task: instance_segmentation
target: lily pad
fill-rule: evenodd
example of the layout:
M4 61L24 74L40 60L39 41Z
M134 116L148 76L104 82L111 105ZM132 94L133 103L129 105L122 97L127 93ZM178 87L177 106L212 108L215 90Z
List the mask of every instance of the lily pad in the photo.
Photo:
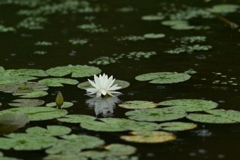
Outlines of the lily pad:
M5 84L17 83L22 82L26 82L30 80L34 80L38 78L30 76L23 75L25 76L19 75L11 75L7 72L2 72L1 74L0 81L0 85Z
M24 107L22 108L16 108L8 109L0 111L0 115L4 114L5 113L21 113L26 114L29 118L30 121L40 121L53 119L61 117L67 114L67 111L63 109L59 109L46 107Z
M150 83L157 84L164 84L177 83L186 81L190 79L192 77L189 74L185 73L169 72L156 72L152 73L149 73L140 75L134 78L139 81L150 81Z
M45 86L35 82L24 82L20 83L16 83L0 85L0 91L8 93L20 94L21 93L31 93L37 91L43 91L48 90L48 87Z
M37 127L32 127L27 129L26 131L28 134L43 136L60 136L68 134L72 131L71 130L69 127L61 126L60 126L49 125L46 129L41 127L35 126Z
M75 85L79 83L77 80L66 78L48 78L38 81L38 83L46 86L53 87L62 87L63 85L64 84Z
M63 105L59 108L68 108L74 105L73 104L72 102L63 102ZM57 107L56 104L56 102L50 102L52 103L47 103L46 106L49 107Z
M160 102L159 105L174 106L176 106L175 110L176 109L188 112L203 111L216 108L218 105L217 103L209 100L193 99L178 99L176 100L171 100Z
M34 92L26 93L13 93L14 96L18 96L22 98L36 98L43 97L49 94L47 93L49 92L43 91L32 91Z
M129 133L133 135L123 136L120 137L120 138L126 141L138 143L161 143L171 141L176 139L176 136L174 134L162 131L137 131Z
M183 118L187 115L185 111L177 110L174 109L174 107L168 107L164 108L161 108L145 109L129 111L124 114L131 119L132 119L140 121L167 121L179 119Z
M100 118L99 121L93 121L85 122L80 124L81 127L89 130L107 132L118 132L132 130L138 131L139 130L154 130L158 129L158 125L156 123L142 122L137 122L132 120L120 118Z
M44 77L48 75L45 73L45 71L38 69L8 69L10 70L5 70L7 71L9 75L14 75L14 76L16 75L23 76L27 76L40 77Z
M58 143L46 150L46 153L51 154L61 154L59 153L66 154L76 154L80 151L84 149L89 149L97 147L104 144L105 142L99 138L93 136L83 135L66 135L64 136L60 136L64 139L58 141Z
M115 83L114 81L113 85L117 84L119 84L117 85L122 87L119 89L123 89L126 88L130 86L130 83L126 81L122 80L115 80ZM92 88L92 85L87 81L85 82L79 83L77 87L81 89L87 90L85 89L89 88Z
M148 34L144 34L144 38L152 39L156 39L165 37L165 34L159 33L158 34L154 33L146 33Z
M0 133L4 133L5 134L10 133L18 129L23 127L29 122L29 118L24 114L18 113L4 113L6 114L1 114L0 117Z
M219 5L215 5L210 9L209 10L210 12L217 13L229 13L236 12L240 7L239 5L231 4L217 4Z
M92 76L92 75L101 73L101 70L99 68L91 66L84 65L80 65L72 66L74 65L70 65L66 66L62 66L53 68L47 70L46 72L48 75L53 76L61 77L66 75L71 74L72 77L85 77Z
M71 123L86 123L91 121L95 121L96 119L97 118L92 116L86 115L80 115L74 114L70 115L70 114L63 117L59 118L58 117L58 121L62 122Z
M57 142L57 139L53 137L45 136L36 136L23 133L19 133L13 134L6 135L6 137L1 137L0 140L0 148L6 150L12 149L20 151L24 151L26 150L30 151L35 150L41 150L49 147L53 145Z
M118 105L121 107L129 109L143 109L150 108L154 108L158 105L156 103L148 101L135 100L133 101L126 101L123 103Z
M171 131L181 131L190 130L195 128L198 126L194 123L180 122L164 122L166 123L162 123L158 126L160 126L162 130Z
M37 99L15 99L17 100L13 100L12 103L7 103L11 106L18 107L33 107L40 106L45 103L43 100Z

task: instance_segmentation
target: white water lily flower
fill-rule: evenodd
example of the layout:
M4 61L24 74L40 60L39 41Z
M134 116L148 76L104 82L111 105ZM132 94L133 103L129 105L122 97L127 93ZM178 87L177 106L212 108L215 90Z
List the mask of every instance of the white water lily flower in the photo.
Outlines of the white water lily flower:
M103 96L109 95L110 96L115 96L112 94L119 94L120 92L115 91L121 88L121 86L118 86L118 84L113 85L114 81L115 83L115 79L113 79L113 76L111 76L108 78L109 77L105 74L101 75L98 76L94 75L94 81L92 81L88 79L89 83L95 88L89 88L85 90L87 90L87 94L90 95L96 94L96 96L97 98Z

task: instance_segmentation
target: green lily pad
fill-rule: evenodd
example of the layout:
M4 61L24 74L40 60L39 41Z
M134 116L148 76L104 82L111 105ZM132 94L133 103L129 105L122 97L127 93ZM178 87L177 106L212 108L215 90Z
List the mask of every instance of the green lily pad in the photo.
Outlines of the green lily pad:
M64 84L75 85L79 83L77 80L66 78L48 78L38 81L38 83L46 86L53 87L62 87L63 85Z
M125 136L121 136L120 138L126 141L138 143L161 143L171 141L176 139L176 136L174 134L162 131L133 131L135 132L131 132L132 135Z
M10 133L18 129L23 127L29 122L29 118L24 114L18 113L4 113L6 114L1 114L0 117L0 133L4 133L5 134Z
M5 70L7 71L9 75L14 75L14 76L16 75L23 76L27 76L40 77L44 77L48 75L45 73L45 71L38 69L8 69L10 70Z
M122 87L119 89L123 89L126 88L130 86L130 83L126 81L122 80L115 80L115 83L114 81L113 85L117 84L119 84L117 85ZM89 88L92 88L92 85L87 81L85 82L79 83L77 87L81 89L87 90L85 89Z
M74 105L73 104L72 102L66 102L64 101L62 106L59 108L68 108ZM56 102L50 102L52 103L47 103L46 106L49 107L57 107L56 104Z
M124 114L131 119L132 119L140 121L167 121L179 119L183 118L187 115L185 111L177 110L174 109L174 107L169 107L165 108L161 108L145 109L129 111Z
M30 76L22 75L11 75L7 72L2 72L4 73L1 73L0 81L0 85L5 84L17 83L22 82L26 82L30 80L34 80L38 78Z
M158 125L156 123L142 122L137 122L132 120L120 118L100 118L99 121L93 121L85 122L80 124L81 127L89 130L107 132L118 132L132 130L138 131L139 130L154 130L158 129Z
M150 33L146 33L148 34L144 34L144 38L152 39L156 39L165 37L165 34L159 33L160 34Z
M48 90L48 87L45 86L35 82L24 82L20 83L16 83L0 85L0 91L8 93L20 94L21 93L31 93L37 91L43 91Z
M57 139L53 137L45 136L36 136L24 133L19 133L13 134L14 133L6 135L6 137L1 137L0 140L0 148L6 150L12 149L20 151L24 151L26 150L30 151L35 150L41 150L49 147L53 145L57 142Z
M229 13L236 12L240 7L239 5L231 4L217 4L219 5L214 5L213 7L209 9L210 12L217 13Z
M0 111L0 115L4 114L5 113L21 113L26 114L29 118L30 121L40 121L53 119L61 117L67 114L67 111L63 109L59 109L46 107L24 107L22 108L16 108L8 109Z
M60 136L68 134L72 131L71 130L69 127L61 126L57 126L51 125L53 126L48 125L46 129L41 127L35 126L37 127L32 127L27 129L26 132L29 134L43 136Z
M26 93L13 93L14 96L18 96L22 98L36 98L43 97L49 94L47 93L49 92L43 91L32 91L34 92Z
M89 149L97 147L104 144L105 142L99 138L93 136L83 135L66 135L64 136L60 136L64 139L58 141L58 143L46 150L46 153L51 154L61 154L59 153L66 154L76 154L80 151L84 149Z
M206 114L196 113L189 114L186 118L190 119L191 120L198 122L207 123L218 123L216 124L239 123L240 121L240 113L239 111L231 110L217 109L213 109L215 110L211 110L205 111L210 114Z
M164 122L166 123L162 123L158 126L160 126L162 130L171 131L182 131L189 130L193 129L197 127L197 125L193 123L181 122Z
M70 114L63 117L56 119L61 122L72 123L86 123L91 121L95 121L96 119L97 118L92 116L86 115L80 115L74 114L70 115Z
M18 107L33 107L40 106L45 103L43 100L37 99L15 99L17 100L13 100L12 103L7 103L11 106Z
M118 105L121 107L129 109L143 109L150 108L154 108L158 105L156 103L148 101L135 100L133 101L126 101L123 103Z
M177 83L186 81L190 79L192 77L189 74L185 73L169 72L156 72L152 73L149 73L140 75L134 78L139 81L151 81L148 83L158 84L162 84Z
M101 70L99 68L91 66L84 65L80 65L72 66L74 65L70 65L66 66L62 66L53 68L47 70L46 72L48 75L53 76L61 77L66 75L71 74L72 77L85 77L92 76L92 75L101 73Z
M176 109L188 112L203 111L216 108L218 105L217 103L209 100L193 99L178 99L176 100L171 100L160 102L159 105L173 106L177 106L174 108Z
M49 155L43 158L43 160L88 160L88 158L86 157L81 157L77 154L63 154L65 155L59 154L55 154L57 155L51 154L53 155Z
M135 153L137 149L134 147L129 145L119 144L111 144L106 146L102 149L106 149L102 151L95 151L97 150L91 151L85 151L80 153L79 155L80 157L82 156L87 157L91 159L103 159L108 157L111 158L115 159L117 157L122 156L126 156L131 155Z

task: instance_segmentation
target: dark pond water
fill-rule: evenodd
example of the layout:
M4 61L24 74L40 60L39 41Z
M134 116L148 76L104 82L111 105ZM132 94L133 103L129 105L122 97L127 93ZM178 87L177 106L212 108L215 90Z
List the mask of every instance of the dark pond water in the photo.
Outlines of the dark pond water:
M17 4L1 4L1 1L7 3L7 0L0 0L0 25L16 28L15 32L0 32L0 65L7 69L14 69L29 68L46 70L52 67L63 66L70 64L75 65L90 65L99 67L102 72L131 83L130 87L120 91L124 94L118 97L121 101L136 100L142 100L158 102L174 99L206 99L219 103L219 109L231 109L240 111L239 106L240 97L239 88L240 78L239 74L240 44L240 32L239 28L232 29L225 20L240 24L239 9L232 13L224 13L212 18L202 18L198 16L187 20L191 26L208 26L210 29L201 29L175 30L168 26L162 25L162 21L169 19L168 15L185 11L190 8L201 9L210 8L217 4L240 4L239 0L206 1L178 0L156 0L146 1L140 0L136 1L124 0L107 0L101 1L95 0L85 1L94 10L77 12L73 9L64 8L52 13L43 12L37 16L47 18L46 22L35 26L43 29L32 29L21 27L17 27L22 20L29 16L17 15L19 10L35 10L39 5L32 7L25 5L18 5L19 0L12 0ZM64 125L72 128L74 134L84 134L97 136L109 143L118 143L127 144L137 147L136 155L141 159L191 159L197 160L208 159L223 159L232 160L240 158L240 124L217 124L197 123L197 128L187 131L172 132L177 136L176 140L170 142L153 144L142 144L126 142L118 138L124 132L95 132L80 128L78 124L60 124L56 120L42 122L32 122L25 128L19 130L16 132L24 132L27 127L38 126L45 126L51 124ZM67 109L70 114L84 114L95 116L94 110L88 107L85 102L88 98L83 91L74 86L66 85L62 87L53 87L48 90L49 95L42 98L46 102L55 101L56 91L60 90L63 94L66 101L74 102L74 106ZM185 82L166 85L135 81L135 77L141 74L153 72L184 72L190 69L194 69L197 73L192 75L191 79ZM195 50L190 53L170 54L166 52L182 45L179 39L186 36L206 36L206 41L200 44L213 46L208 50ZM126 55L132 52L156 52L156 54L146 58L130 58L124 57L111 64L104 65L90 64L89 62L101 57L114 57L123 53ZM43 151L31 152L24 151L0 150L7 156L31 160L31 156L42 158L47 155ZM16 98L9 94L0 93L1 100L3 104L2 109L10 108L6 104ZM119 117L126 118L124 114L127 110L117 106L109 117ZM166 16L164 20L143 20L142 17L148 15L156 15L160 13ZM165 34L164 38L148 39L142 39L145 33ZM76 26L93 23L98 26L93 29L80 29ZM87 39L87 43L74 45L68 41L72 39ZM52 46L38 46L34 44L39 41L53 42ZM64 1L56 1L47 0L41 5L59 3ZM78 78L81 83L88 78ZM227 82L233 78L235 85ZM214 80L219 80L219 84L214 84ZM180 121L188 122L187 118ZM215 73L222 73L223 77ZM192 13L186 12L186 16ZM35 54L40 52L46 54ZM220 19L224 17L225 21Z

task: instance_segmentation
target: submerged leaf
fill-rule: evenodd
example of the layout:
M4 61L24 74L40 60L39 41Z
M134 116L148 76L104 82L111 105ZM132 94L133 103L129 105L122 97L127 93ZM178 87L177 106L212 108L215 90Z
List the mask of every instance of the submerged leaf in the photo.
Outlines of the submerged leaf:
M129 109L143 109L150 108L154 108L158 105L156 103L148 101L135 100L133 101L126 101L123 103L118 105L121 107Z
M120 137L120 138L126 141L140 143L161 143L171 141L176 139L176 136L171 133L166 132L162 131L134 131L136 132L131 132L129 133L133 135L123 136Z
M1 114L0 117L0 133L4 133L4 134L13 132L14 131L25 126L29 121L29 119L25 114L17 113L4 113L6 114Z
M140 75L134 78L139 81L150 81L150 83L158 84L162 84L177 83L186 81L190 79L192 77L189 74L185 73L169 72L156 72L152 73L149 73Z
M4 114L5 113L21 113L26 114L29 118L30 121L37 121L48 120L58 118L63 116L67 114L67 111L63 109L59 109L46 107L25 107L21 108L16 108L8 109L0 111L0 115Z
M72 66L74 65L70 65L66 66L62 66L53 68L47 70L46 73L51 76L55 76L60 77L70 74L71 74L72 77L85 77L92 76L92 75L100 73L102 71L99 68L91 66L84 65L80 65Z

